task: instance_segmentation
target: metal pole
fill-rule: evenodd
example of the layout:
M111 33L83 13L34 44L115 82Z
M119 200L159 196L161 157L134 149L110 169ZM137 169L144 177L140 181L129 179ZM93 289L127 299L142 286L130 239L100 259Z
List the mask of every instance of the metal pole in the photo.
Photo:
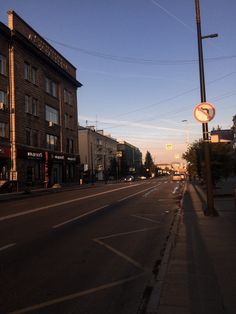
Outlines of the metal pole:
M204 148L205 163L206 173L207 197L207 205L206 214L209 215L215 216L216 212L214 208L213 189L212 181L211 166L210 157L209 138L208 127L208 123L202 123L203 140ZM196 18L197 29L198 47L199 64L200 84L201 98L201 102L206 102L205 77L204 76L204 67L202 41L203 38L201 32L201 24L200 9L200 5L199 0L195 0Z

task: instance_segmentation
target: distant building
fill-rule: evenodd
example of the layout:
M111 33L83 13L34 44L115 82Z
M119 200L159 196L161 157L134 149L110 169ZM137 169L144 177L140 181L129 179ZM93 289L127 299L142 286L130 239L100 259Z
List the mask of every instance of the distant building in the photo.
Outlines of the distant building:
M86 127L79 126L78 130L79 138L79 150L80 154L81 162L83 169L84 178L87 180L91 180L96 178L98 180L103 180L107 178L112 171L112 167L116 167L117 145L117 141L113 138L104 134L102 130L100 131L96 131L94 126ZM115 170L113 168L113 175Z
M215 130L211 131L211 142L214 143L232 143L234 139L234 131L231 129L227 129L223 130L219 129L220 130Z
M77 121L77 88L83 86L76 80L76 68L68 61L13 11L8 11L8 27L0 22L0 180L10 180L21 184L40 185L51 185L56 183L78 182L78 167L79 163Z
M168 173L170 173L168 172L173 170L171 164L165 163L160 163L162 164L157 164L156 166L158 169L159 174L164 174Z
M141 174L142 162L142 154L138 148L129 143L124 141L125 142L122 142L118 143L117 149L120 153L119 162L120 176L123 176L129 174L135 174L139 175Z

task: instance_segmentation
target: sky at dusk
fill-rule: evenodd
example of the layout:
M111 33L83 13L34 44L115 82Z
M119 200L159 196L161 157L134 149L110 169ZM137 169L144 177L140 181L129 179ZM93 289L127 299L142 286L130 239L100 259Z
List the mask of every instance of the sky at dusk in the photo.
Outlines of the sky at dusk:
M144 155L148 149L157 163L178 161L189 143L202 137L201 123L194 120L193 109L200 101L197 41L194 0L46 0L0 0L0 21L7 25L7 10L12 9L19 15L69 61L77 68L77 78L83 85L78 91L79 124L84 126L92 125L119 140L124 140L140 148ZM218 125L225 129L232 126L232 118L236 113L236 0L201 0L202 35L218 33L218 38L203 40L206 89L207 101L213 103L216 109L216 116L209 124L209 130ZM166 150L166 144L173 144L173 150Z

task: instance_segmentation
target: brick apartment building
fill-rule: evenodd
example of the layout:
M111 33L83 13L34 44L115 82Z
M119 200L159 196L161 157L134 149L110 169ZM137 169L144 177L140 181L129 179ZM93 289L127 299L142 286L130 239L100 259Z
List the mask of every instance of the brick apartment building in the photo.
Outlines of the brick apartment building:
M8 11L8 27L0 22L0 181L15 181L23 185L27 183L35 185L51 185L55 183L64 183L78 181L79 167L77 120L77 88L83 86L76 80L76 68L70 63L34 30L13 11Z

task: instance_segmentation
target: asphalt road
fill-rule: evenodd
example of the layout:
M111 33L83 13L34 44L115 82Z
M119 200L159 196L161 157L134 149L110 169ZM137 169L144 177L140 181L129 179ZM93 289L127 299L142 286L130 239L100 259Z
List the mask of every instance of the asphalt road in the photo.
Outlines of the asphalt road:
M143 298L143 294L155 268L160 262L164 245L176 212L179 207L179 199L181 192L181 184L164 178L121 184L91 186L85 189L76 189L69 191L63 191L0 203L0 313L75 314L98 314L102 313L125 314L137 313Z

